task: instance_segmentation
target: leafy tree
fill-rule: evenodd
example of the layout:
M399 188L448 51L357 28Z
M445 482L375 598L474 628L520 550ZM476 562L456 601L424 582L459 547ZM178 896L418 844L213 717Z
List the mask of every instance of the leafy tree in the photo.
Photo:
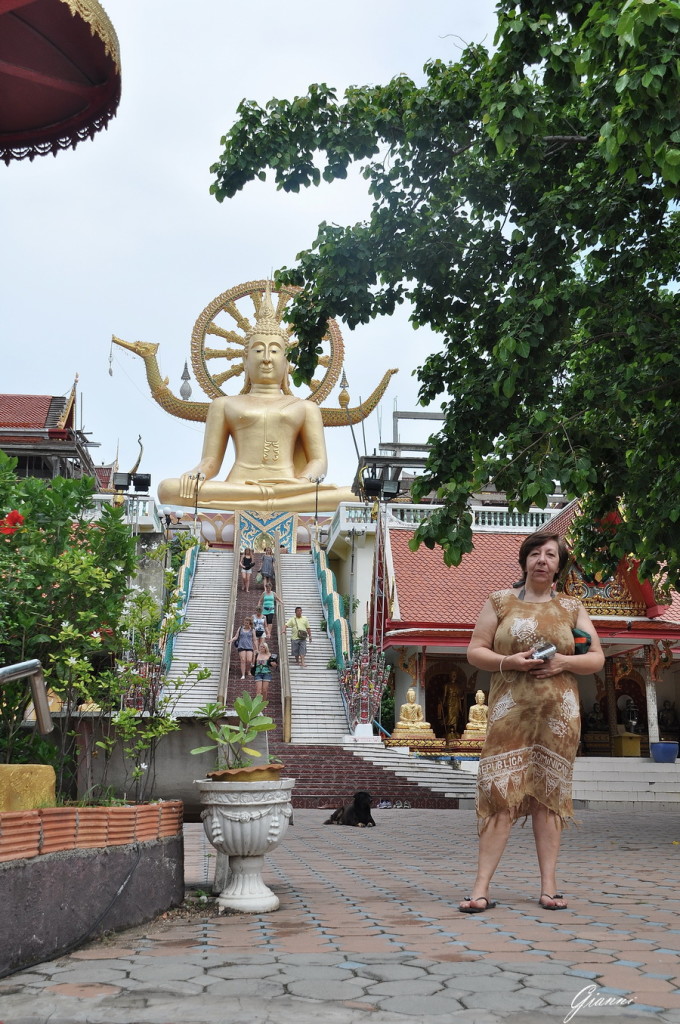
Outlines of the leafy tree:
M0 452L0 665L7 665L37 657L42 663L47 684L62 703L54 736L47 743L22 724L32 695L24 679L0 688L0 761L54 763L57 775L57 794L61 799L75 795L78 775L98 754L104 763L83 799L96 801L108 790L107 770L111 756L118 749L122 758L125 794L142 801L151 794L155 780L155 755L160 740L180 727L173 714L182 686L205 679L211 672L191 663L177 680L167 681L162 656L165 645L185 627L173 588L177 571L168 571L165 609L159 609L153 596L130 582L137 568L136 543L125 522L123 509L104 506L98 521L91 518L94 481L59 478L49 481L15 476L16 461ZM155 557L164 560L166 549L161 545ZM180 545L183 552L196 542L192 539ZM83 728L83 708L88 713L87 727Z
M42 662L49 685L73 704L91 699L105 701L105 694L96 692L98 675L113 663L117 639L115 629L124 608L129 578L135 567L134 542L124 521L122 509L104 508L99 522L91 519L93 481L58 478L50 481L15 476L16 461L0 451L0 514L7 523L15 512L23 522L0 530L0 664L8 665L36 657ZM0 759L7 761L36 759L35 744L44 755L46 746L20 726L31 695L25 680L20 680L0 690Z
M342 316L352 328L411 300L413 325L428 325L442 336L442 348L417 371L423 405L444 396L445 425L435 439L426 472L414 489L416 498L434 490L443 507L419 528L417 540L442 545L447 563L454 564L473 546L468 497L492 480L518 510L545 505L557 482L568 497L584 497L576 542L585 565L610 571L620 559L635 551L645 575L657 573L664 563L670 584L680 584L680 365L677 336L680 166L680 5L674 0L500 0L495 52L471 44L455 63L431 60L423 87L401 75L385 86L349 88L341 99L325 84L312 85L305 97L239 105L239 119L225 137L211 190L220 202L272 169L278 188L290 191L345 177L351 164L359 163L374 205L367 221L349 226L321 223L316 239L278 279L305 287L289 314L297 329L296 379L310 379L327 316Z

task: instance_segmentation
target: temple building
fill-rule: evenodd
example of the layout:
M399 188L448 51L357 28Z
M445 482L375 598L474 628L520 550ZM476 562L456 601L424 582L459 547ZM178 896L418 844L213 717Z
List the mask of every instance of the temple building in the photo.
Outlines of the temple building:
M53 479L57 477L76 478L96 475L89 449L99 444L91 441L76 424L77 379L67 396L15 394L0 394L0 450L18 459L17 472L19 476Z
M459 567L446 567L440 548L411 550L409 545L419 521L431 511L425 506L386 503L373 518L368 507L343 506L335 516L328 533L328 553L342 590L352 576L364 603L366 580L371 576L371 596L367 606L368 630L394 667L395 707L405 702L408 689L415 689L416 700L437 737L444 737L453 751L465 732L478 690L489 696L490 674L468 665L466 653L477 616L491 591L512 587L522 577L516 556L523 540L536 530L567 535L579 508L576 501L559 510L533 510L525 515L508 512L506 508L473 507L474 550L464 556ZM589 581L573 561L562 584L565 593L582 601L600 635L606 658L604 672L579 679L582 725L581 753L590 756L649 756L649 740L678 740L678 721L675 711L680 692L680 595L665 596L637 577L634 562L620 566L614 578L603 582Z

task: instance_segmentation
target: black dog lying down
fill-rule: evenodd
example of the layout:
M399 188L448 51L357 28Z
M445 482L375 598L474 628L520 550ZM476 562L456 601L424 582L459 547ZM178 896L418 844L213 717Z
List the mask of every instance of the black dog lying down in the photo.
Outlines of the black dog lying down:
M344 825L358 827L374 827L375 823L371 815L371 794L364 791L359 791L354 794L352 803L338 808L324 824Z

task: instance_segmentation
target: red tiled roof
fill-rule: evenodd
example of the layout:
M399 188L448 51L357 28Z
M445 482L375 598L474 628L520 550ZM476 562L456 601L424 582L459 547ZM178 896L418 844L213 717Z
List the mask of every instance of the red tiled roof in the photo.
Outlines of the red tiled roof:
M676 624L680 624L680 594L676 591L672 591L670 601L671 603L669 608L664 612L662 616L654 621L661 622L670 622Z
M572 524L579 514L580 510L580 500L574 499L556 514L550 521L539 528L536 532L541 533L554 533L564 537L569 536L569 532Z
M112 474L114 469L113 465L107 465L103 466L95 466L95 477L98 485L103 491L111 487Z
M520 546L527 534L501 533L495 534L475 533L474 550L464 556L459 567L445 566L441 548L428 549L423 544L415 553L407 547L414 532L401 529L392 529L390 536L400 618L405 622L424 622L445 625L474 623L482 606L491 592L508 587L521 578L522 573L517 558Z
M528 534L498 533L474 533L474 551L465 555L458 567L446 567L440 547L429 549L422 545L415 553L407 547L414 531L393 528L389 531L400 620L392 620L397 629L400 623L418 624L427 632L427 627L448 627L473 625L483 604L491 592L511 586L522 577L517 558L520 546ZM669 608L659 617L650 620L649 628L657 634L666 622L672 627L680 624L680 594L672 592Z
M0 394L0 426L19 428L23 427L32 428L41 428L45 427L52 400L52 396L38 395L28 395Z

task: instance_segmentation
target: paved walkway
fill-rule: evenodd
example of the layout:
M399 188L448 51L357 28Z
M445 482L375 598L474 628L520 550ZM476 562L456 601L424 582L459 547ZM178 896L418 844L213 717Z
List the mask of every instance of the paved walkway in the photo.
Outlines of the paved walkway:
M281 898L281 909L273 914L161 919L93 944L73 954L0 981L0 1024L305 1024L406 1023L426 1019L444 1024L523 1024L562 1021L581 1003L571 1019L580 1024L612 1020L680 1023L680 819L663 812L580 811L581 828L565 831L560 872L570 909L555 914L537 906L536 862L530 828L516 827L495 881L496 909L475 917L458 913L456 902L470 890L477 841L473 811L375 810L376 829L363 830L323 826L323 811L299 810L282 846L267 858L265 879ZM186 884L208 890L213 856L199 825L186 825Z

